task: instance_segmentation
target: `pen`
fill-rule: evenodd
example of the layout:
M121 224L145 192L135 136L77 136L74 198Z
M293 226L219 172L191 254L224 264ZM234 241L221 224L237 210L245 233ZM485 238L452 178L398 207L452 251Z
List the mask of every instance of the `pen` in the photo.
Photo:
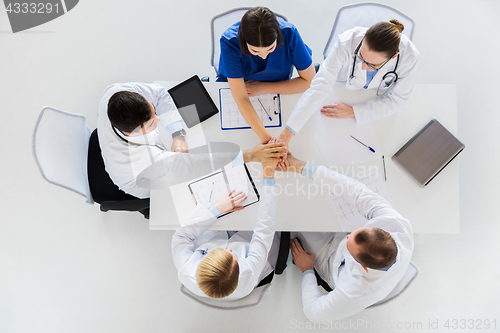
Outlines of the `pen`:
M213 190L214 184L212 181L211 193L210 191L209 200L209 204L211 202L211 198Z
M375 151L372 147L368 146L357 139L351 135L352 138L358 142L366 147L371 151L374 153L375 153Z
M382 156L384 171L384 175L385 181L387 181L386 172L386 168L384 155Z
M272 121L272 119L268 112L267 111L262 103L258 97L257 98L257 99L261 105L263 109L266 113L268 116L270 121Z

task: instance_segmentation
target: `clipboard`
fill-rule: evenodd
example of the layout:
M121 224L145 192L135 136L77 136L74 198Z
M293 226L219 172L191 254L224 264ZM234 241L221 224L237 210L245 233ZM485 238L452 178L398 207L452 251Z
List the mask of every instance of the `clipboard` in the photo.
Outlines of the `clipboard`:
M281 103L279 94L264 94L262 95L249 97L252 104L260 119L266 128L278 127L282 127L281 112ZM219 91L221 129L224 130L249 129L251 128L241 114L233 97L230 91L230 88L221 88Z
M230 192L233 187L236 191L243 190L247 195L247 199L241 203L244 208L260 201L260 195L251 176L247 166L244 164L236 167L226 166L224 170L220 170L207 176L188 184L188 187L195 203L205 205L209 203L214 205ZM218 217L221 217L231 213L226 213Z

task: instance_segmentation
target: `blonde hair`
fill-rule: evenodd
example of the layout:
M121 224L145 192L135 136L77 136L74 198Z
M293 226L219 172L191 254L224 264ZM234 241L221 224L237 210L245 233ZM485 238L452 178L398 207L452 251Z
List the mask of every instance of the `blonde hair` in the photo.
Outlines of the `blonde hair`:
M214 248L206 255L200 263L197 270L196 275L197 282L203 293L212 298L222 298L232 294L238 285L239 271L239 266L237 261L233 259L232 254L221 248Z
M385 53L389 57L394 56L398 51L400 43L401 38L401 34L404 29L404 25L398 20L393 19L388 22L380 22L376 23L367 30L364 38L370 50L377 52Z

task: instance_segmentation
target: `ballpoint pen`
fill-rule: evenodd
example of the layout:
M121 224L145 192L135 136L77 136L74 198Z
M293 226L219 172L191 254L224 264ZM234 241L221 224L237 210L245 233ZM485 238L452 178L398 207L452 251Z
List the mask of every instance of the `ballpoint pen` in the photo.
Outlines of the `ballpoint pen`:
M375 151L372 147L368 146L357 139L351 135L352 138L358 142L366 147L371 151L374 153L375 153Z
M209 204L211 202L211 198L213 190L214 184L214 182L212 182L211 193L210 191L209 200Z
M268 116L270 121L272 121L272 119L268 112L267 111L262 103L258 97L257 98L257 99L261 105L263 109L266 113Z
M383 162L384 173L384 177L385 181L387 181L386 172L385 158L383 154L382 158Z

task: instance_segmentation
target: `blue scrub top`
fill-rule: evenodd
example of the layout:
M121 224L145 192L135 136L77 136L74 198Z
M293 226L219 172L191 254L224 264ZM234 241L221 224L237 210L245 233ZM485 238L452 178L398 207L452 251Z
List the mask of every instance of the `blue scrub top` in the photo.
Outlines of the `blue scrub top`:
M243 78L247 81L249 80L275 82L289 79L293 64L298 71L307 69L312 63L312 51L303 41L295 26L288 22L278 19L279 24L282 32L282 44L277 46L275 50L264 59L258 56L250 55L243 55L240 50L240 45L238 37L238 31L240 22L235 23L223 33L220 40L221 50L219 65L219 73L218 82L227 82L227 78Z

